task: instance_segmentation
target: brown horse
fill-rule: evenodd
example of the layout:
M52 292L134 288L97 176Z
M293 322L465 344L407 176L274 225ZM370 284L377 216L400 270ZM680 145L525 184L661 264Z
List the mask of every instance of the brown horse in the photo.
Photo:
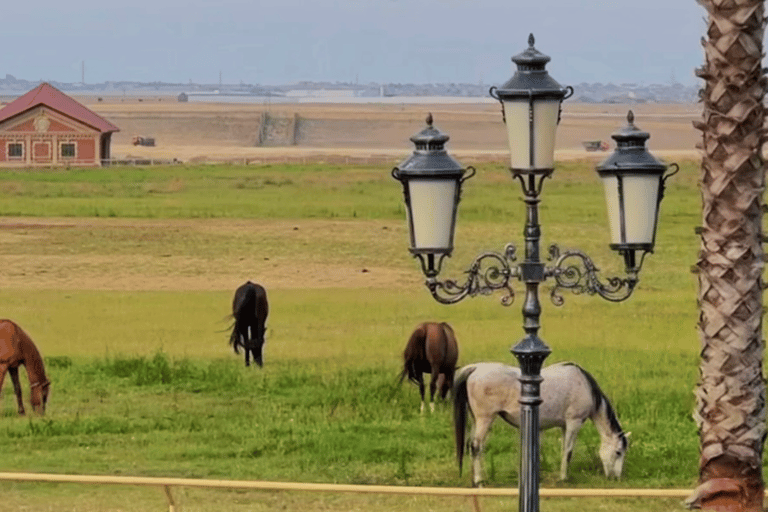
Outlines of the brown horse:
M440 398L445 399L448 392L452 387L454 374L459 353L457 341L453 330L448 323L426 322L417 326L409 339L403 354L404 360L404 367L400 377L400 384L406 377L419 386L421 397L421 404L420 409L423 413L425 406L425 389L423 377L423 373L431 373L430 390L430 410L434 412L434 398L438 387L440 391Z
M255 362L261 367L263 364L262 353L265 340L265 324L268 314L268 306L266 290L261 285L248 281L236 289L233 300L232 311L232 317L234 321L233 329L230 338L230 343L233 347L235 353L239 355L239 346L243 347L245 351L245 365L249 367L251 353Z
M31 403L33 408L37 413L44 414L49 392L50 382L46 376L43 360L37 348L27 333L11 320L3 319L0 323L0 390L7 370L11 377L18 405L18 414L25 414L22 397L22 393L18 375L18 367L24 364L30 383Z

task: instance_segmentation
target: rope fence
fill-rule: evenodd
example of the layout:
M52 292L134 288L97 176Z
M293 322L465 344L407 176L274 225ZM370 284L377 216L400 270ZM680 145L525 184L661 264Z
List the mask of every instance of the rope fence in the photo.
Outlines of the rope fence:
M194 488L318 492L424 496L461 497L471 498L475 512L480 512L479 497L516 497L520 494L518 488L457 488L368 485L258 481L194 479L180 478L80 475L2 472L0 476L1 481L60 483L111 485L145 486L163 488L170 512L180 511L172 492L173 487L189 487ZM691 495L693 491L686 489L572 489L564 488L556 489L540 489L540 498L661 498L682 499Z

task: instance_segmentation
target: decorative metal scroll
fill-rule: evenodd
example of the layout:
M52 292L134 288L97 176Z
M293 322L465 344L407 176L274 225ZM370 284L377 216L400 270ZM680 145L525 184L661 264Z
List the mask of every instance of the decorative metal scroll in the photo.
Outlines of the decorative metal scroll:
M598 276L599 270L590 257L582 251L575 249L562 250L553 243L549 248L549 259L555 263L545 269L545 276L554 278L555 284L550 293L551 302L557 306L562 306L565 302L561 292L566 289L576 294L598 295L611 302L620 302L630 298L639 279L636 273L630 272L627 277L608 277L602 282ZM513 264L516 260L516 247L511 243L506 246L503 254L496 252L486 252L479 255L465 272L466 280L462 283L452 279L438 281L436 274L427 278L426 284L434 298L439 302L445 304L456 304L468 296L489 295L498 290L503 290L504 294L500 301L502 305L509 306L514 302L515 294L510 281L520 276L519 266Z
M607 282L601 282L598 276L599 270L588 255L579 250L570 249L562 252L558 246L553 244L549 248L550 260L554 260L554 265L547 269L549 274L553 276L556 282L550 294L552 302L557 306L563 305L564 299L560 293L562 289L569 290L576 294L587 294L592 295L596 294L611 302L620 302L627 299L632 293L638 281L637 274L630 274L627 278L613 277L607 278Z
M428 278L426 283L434 298L439 302L445 304L454 304L468 296L489 295L498 290L504 290L505 294L501 299L501 305L508 306L513 303L515 294L510 284L510 279L518 275L518 269L510 263L516 260L516 247L509 243L502 254L495 252L486 252L477 257L466 272L467 276L465 283L461 284L454 280L437 281L436 277Z

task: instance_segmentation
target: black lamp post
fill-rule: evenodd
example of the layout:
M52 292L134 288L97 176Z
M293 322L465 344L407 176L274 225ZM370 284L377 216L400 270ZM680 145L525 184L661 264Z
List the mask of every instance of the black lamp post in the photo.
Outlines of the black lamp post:
M625 259L627 277L610 277L603 283L592 260L580 250L562 250L554 244L549 247L549 266L541 260L538 208L544 180L553 174L555 134L561 111L561 102L573 93L572 87L561 87L544 69L550 58L536 50L531 34L528 49L512 58L517 65L516 74L500 88L492 87L489 94L500 101L510 143L510 172L521 184L527 211L524 229L525 251L523 262L516 263L516 246L508 243L503 252L484 252L471 263L465 283L438 279L443 259L452 253L455 220L463 182L475 172L465 177L465 169L445 152L444 145L449 137L433 127L431 114L427 120L428 127L410 139L417 145L414 154L391 172L402 183L409 220L412 254L420 260L428 289L438 302L451 305L467 297L503 289L502 304L509 305L515 300L511 280L516 278L524 284L526 292L522 309L524 336L511 350L521 366L521 443L520 512L539 512L539 438L540 370L551 349L538 337L541 309L538 293L539 284L552 277L555 283L549 296L556 306L564 304L560 289L569 289L575 293L596 294L609 301L618 302L629 298L635 287L645 254L653 251L658 213L668 167L654 158L644 147L649 135L635 127L632 111L628 116L629 125L612 136L618 142L616 151L596 168L604 184L612 237L611 249L618 251Z

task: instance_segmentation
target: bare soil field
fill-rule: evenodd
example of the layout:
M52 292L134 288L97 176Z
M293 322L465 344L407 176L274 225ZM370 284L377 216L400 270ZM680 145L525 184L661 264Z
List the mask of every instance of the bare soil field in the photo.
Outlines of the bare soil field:
M417 290L422 280L411 268L405 250L402 269L366 261L364 257L322 262L305 259L297 265L293 246L317 246L327 239L327 232L335 233L334 243L349 244L386 232L405 240L405 227L402 222L368 221L347 222L315 219L297 220L247 220L213 219L173 220L85 218L36 218L0 217L0 244L5 248L0 255L4 287L16 289L97 290L106 291L201 291L230 290L242 281L244 265L269 289L324 288L332 287L377 289L398 286ZM285 241L267 257L243 250L233 252L224 249L243 246L242 236L258 239L279 239ZM99 241L112 237L120 232L141 243L130 250L116 252L99 248ZM198 250L191 252L182 245L171 248L172 240L193 239Z
M502 161L506 155L506 139L499 106L495 103L403 104L256 104L184 103L168 98L150 98L140 100L135 99L83 102L122 129L113 138L112 153L115 158L177 159L183 161L235 161L264 162L289 159L306 160L370 159L374 162L397 161L408 156L414 147L408 138L424 127L427 113L432 112L437 127L450 135L449 151L458 158L469 161ZM632 108L638 126L651 134L648 148L661 158L699 157L695 145L700 139L700 133L692 127L692 121L700 117L699 105L619 104L582 104L565 102L558 136L557 159L604 159L606 152L586 152L581 142L592 140L612 141L610 135L625 125L627 112ZM156 138L156 147L132 146L131 141L136 134Z

